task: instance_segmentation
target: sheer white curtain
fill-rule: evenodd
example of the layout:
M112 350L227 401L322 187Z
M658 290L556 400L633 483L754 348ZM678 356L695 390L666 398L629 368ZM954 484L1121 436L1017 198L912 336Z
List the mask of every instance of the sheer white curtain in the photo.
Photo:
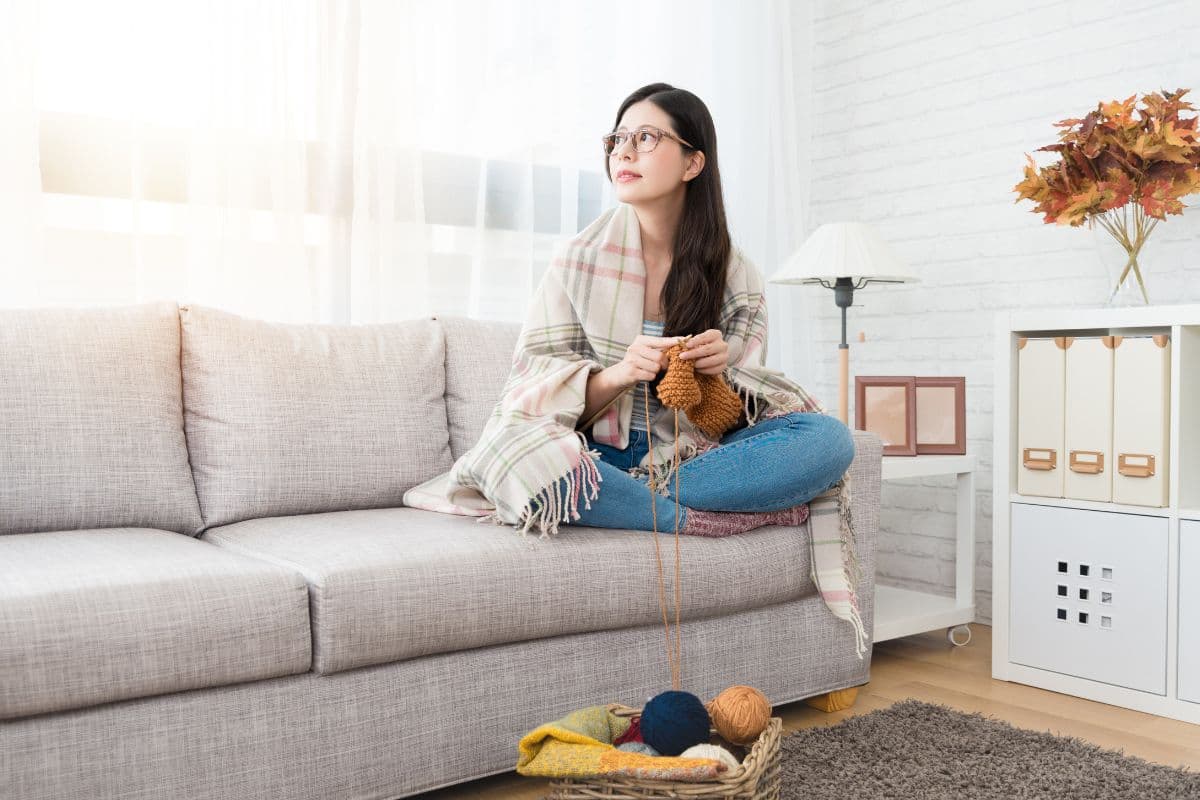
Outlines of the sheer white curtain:
M557 239L574 233L616 201L604 176L600 143L625 95L644 84L662 80L697 93L713 112L733 238L767 275L803 239L808 125L796 74L795 30L808 30L809 4L769 0L740 3L667 0L634 6L543 0L327 0L106 0L0 0L0 75L4 119L0 129L2 306L128 304L161 298L205 303L265 319L349 323L395 320L436 313L519 321ZM770 288L774 342L800 300L790 287ZM768 354L775 364L793 339L787 329Z
M0 279L0 305L19 305L36 295L36 270L41 261L41 199L38 169L38 117L34 87L36 74L38 17L36 5L29 3L0 0Z

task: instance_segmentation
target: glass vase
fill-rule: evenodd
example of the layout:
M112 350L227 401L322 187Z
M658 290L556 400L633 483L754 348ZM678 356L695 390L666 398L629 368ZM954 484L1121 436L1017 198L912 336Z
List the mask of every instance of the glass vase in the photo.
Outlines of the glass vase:
M1121 253L1127 257L1117 261L1122 264L1120 270L1114 269L1109 272L1107 305L1115 307L1142 306L1149 304L1148 295L1145 289L1136 254Z
M1092 226L1096 255L1104 267L1106 275L1105 304L1111 307L1144 306L1150 304L1149 290L1142 267L1142 259L1153 225L1144 225L1142 215L1138 214L1137 225L1127 233L1122 216L1112 217L1113 212L1108 212L1104 219L1099 220L1102 224Z

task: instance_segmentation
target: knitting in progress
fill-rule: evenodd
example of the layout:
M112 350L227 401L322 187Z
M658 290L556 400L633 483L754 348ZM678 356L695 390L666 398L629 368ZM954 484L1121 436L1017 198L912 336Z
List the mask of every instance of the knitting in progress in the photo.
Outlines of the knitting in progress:
M670 365L657 390L657 394L665 407L684 410L687 418L713 440L717 440L739 420L742 410L742 401L720 375L710 375L694 371L694 362L678 357L688 348L691 337L683 337L683 341L666 350ZM705 511L688 507L682 535L723 536L740 533L766 525L801 525L808 517L808 504L804 504L776 511L760 512ZM676 447L669 472L674 474L679 466L678 451ZM649 487L654 491L653 473L650 473ZM647 435L653 449L652 436L648 430ZM651 510L654 519L656 509L652 503ZM675 495L677 508L679 494ZM645 402L649 409L648 397Z

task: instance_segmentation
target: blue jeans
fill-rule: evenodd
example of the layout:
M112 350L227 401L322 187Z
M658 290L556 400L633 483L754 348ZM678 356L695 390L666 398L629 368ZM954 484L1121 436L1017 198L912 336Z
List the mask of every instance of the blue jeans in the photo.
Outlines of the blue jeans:
M847 426L834 416L812 412L793 412L730 432L721 438L719 446L692 458L679 467L679 525L682 530L688 509L735 511L773 511L805 503L835 485L847 471L855 455L853 436ZM645 431L631 430L629 446L622 450L593 441L590 430L586 434L590 447L602 454L597 466L603 480L589 510L581 494L578 505L579 519L563 524L652 531L651 497L657 510L658 531L674 531L676 510L674 477L669 481L668 496L650 492L647 478L635 478L625 471L638 465L649 448Z

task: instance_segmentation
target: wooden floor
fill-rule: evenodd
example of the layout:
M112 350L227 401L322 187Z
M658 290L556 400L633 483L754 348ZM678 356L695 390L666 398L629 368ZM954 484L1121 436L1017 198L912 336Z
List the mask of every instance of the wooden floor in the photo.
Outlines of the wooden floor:
M991 679L991 627L973 623L971 641L963 647L951 646L942 630L880 643L874 646L870 683L860 688L856 703L848 710L827 714L799 702L774 707L774 715L782 717L786 730L834 724L848 717L887 707L900 699L913 698L1005 720L1018 727L1078 737L1093 743L1162 764L1200 770L1200 726L1018 684ZM421 795L432 800L484 799L542 800L549 782L519 775L512 771Z

